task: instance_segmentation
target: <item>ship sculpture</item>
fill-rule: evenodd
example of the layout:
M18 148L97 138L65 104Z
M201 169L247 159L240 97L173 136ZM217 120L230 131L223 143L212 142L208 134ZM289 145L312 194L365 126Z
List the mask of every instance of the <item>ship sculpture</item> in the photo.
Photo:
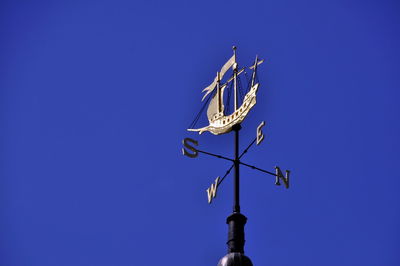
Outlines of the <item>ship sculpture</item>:
M223 66L216 76L213 82L201 92L205 93L202 99L202 102L209 94L213 94L208 107L207 114L209 125L204 127L195 129L191 128L187 131L195 131L201 134L206 131L208 131L215 135L225 134L231 131L233 126L242 122L256 102L256 96L259 86L259 84L256 79L257 66L261 64L265 60L258 60L257 55L253 65L249 69L253 70L251 78L250 88L244 97L240 106L238 104L237 80L239 75L245 71L245 67L239 70L236 60L236 47L233 47L233 55ZM224 110L225 108L224 103L224 91L232 81L234 85L234 111L230 114L225 114ZM232 69L233 74L225 83L221 83L222 79L229 69Z

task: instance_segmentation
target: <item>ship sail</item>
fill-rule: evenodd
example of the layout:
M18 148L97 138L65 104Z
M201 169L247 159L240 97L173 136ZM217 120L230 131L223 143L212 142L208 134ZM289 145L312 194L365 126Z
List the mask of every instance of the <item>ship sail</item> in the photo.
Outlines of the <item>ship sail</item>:
M212 92L215 88L217 84L218 81L222 79L226 72L235 64L236 60L236 56L234 54L224 65L219 73L219 78L218 75L217 75L212 83L201 92L206 92L202 99L202 102L206 97L206 96Z
M236 61L236 58L235 53L224 65L221 69L220 74L220 79L222 79L224 75L233 65Z
M207 111L207 116L209 121L211 121L214 115L218 113L219 113L219 108L218 93L215 93L209 104ZM221 99L223 99L224 90L226 87L226 85L225 85L221 87ZM224 106L222 101L221 103L221 112L225 111L224 110Z

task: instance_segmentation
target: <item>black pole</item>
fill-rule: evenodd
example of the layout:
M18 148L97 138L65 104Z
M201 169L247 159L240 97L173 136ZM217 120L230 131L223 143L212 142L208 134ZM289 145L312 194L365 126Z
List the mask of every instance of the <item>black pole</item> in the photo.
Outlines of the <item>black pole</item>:
M235 170L234 179L234 203L233 212L236 213L240 213L240 197L239 192L240 194L240 190L239 165L240 167L239 160L239 131L241 128L240 124L236 124L233 128L235 134L234 141L234 150L235 148L234 155L234 166Z
M236 124L233 128L235 137L234 138L234 150L235 148L234 155L235 155L234 160L235 175L234 178L234 200L233 213L227 217L226 223L228 224L228 239L227 243L228 249L228 254L226 255L219 261L218 266L253 266L252 262L248 257L244 255L244 248L245 240L244 227L247 221L247 219L244 215L240 213L239 188L239 167L240 163L239 154L239 131L241 128L240 124Z
M234 181L234 200L233 213L227 218L228 230L228 240L227 244L229 253L236 252L240 253L244 253L244 245L245 241L244 232L244 225L246 224L247 218L240 213L240 199L239 194L240 190L239 165L240 167L239 154L239 131L241 128L240 124L238 124L233 127L234 135L234 166L235 170Z

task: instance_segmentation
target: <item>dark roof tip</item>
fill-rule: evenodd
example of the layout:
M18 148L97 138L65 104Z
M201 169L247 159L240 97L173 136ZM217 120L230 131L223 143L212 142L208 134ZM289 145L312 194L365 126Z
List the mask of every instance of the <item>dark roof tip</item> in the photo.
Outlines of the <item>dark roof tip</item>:
M253 266L253 265L250 259L242 253L238 252L233 252L229 253L219 260L218 266Z

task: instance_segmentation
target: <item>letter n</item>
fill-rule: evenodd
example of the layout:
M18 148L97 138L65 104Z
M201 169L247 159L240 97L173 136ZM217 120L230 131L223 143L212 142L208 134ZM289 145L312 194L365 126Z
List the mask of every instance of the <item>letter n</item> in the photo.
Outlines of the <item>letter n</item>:
M280 178L283 182L286 188L289 188L289 179L290 171L288 170L285 171L285 176L283 176L281 169L277 166L275 166L276 172L276 178L275 185L281 185L280 180Z

